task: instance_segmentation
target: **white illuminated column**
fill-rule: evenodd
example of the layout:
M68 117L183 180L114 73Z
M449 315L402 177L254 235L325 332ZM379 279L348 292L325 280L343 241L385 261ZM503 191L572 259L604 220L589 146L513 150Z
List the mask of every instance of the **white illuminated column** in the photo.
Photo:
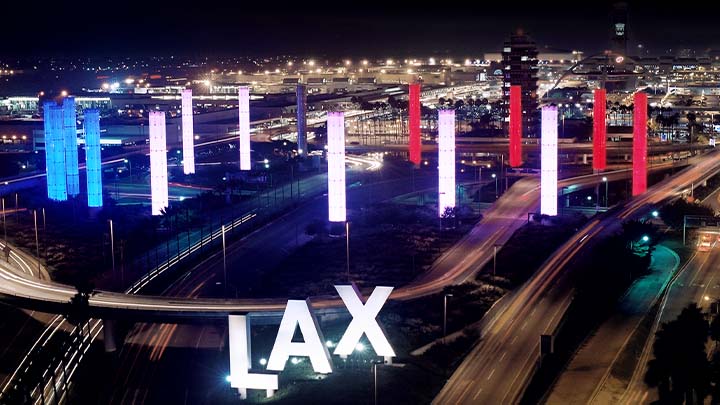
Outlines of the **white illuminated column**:
M183 168L184 174L195 174L194 146L193 119L192 94L192 89L184 89L182 92L182 131L183 153Z
M558 197L557 192L558 158L558 147L557 120L558 110L556 106L546 106L542 108L541 145L541 214L553 216L557 215L557 201Z
M345 222L346 218L345 155L344 112L327 112L327 151L328 173L328 190L329 222Z
M454 208L456 203L455 188L455 110L440 110L438 113L438 126L439 130L438 139L438 159L439 179L438 214L441 218L447 208Z
M151 173L151 191L152 207L151 211L152 215L161 215L164 208L168 207L168 187L167 164L166 134L165 117L165 113L160 111L151 111L149 114L149 124L150 128L149 137Z
M239 89L239 97L238 101L239 109L239 142L240 164L240 170L251 170L252 166L251 162L250 145L250 123L249 100L249 87L245 86L241 86Z

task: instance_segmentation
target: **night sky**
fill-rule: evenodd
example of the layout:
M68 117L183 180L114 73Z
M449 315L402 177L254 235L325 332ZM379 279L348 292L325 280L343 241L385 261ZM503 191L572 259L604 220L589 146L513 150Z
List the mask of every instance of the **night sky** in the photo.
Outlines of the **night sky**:
M2 6L2 36L0 40L0 56L111 56L169 54L200 56L224 55L229 56L292 54L301 56L372 57L425 55L479 56L482 52L499 51L507 35L519 27L533 35L539 45L563 49L580 49L590 52L605 49L610 33L610 13L612 1L537 1L533 5L513 0L483 1L446 0L433 2L434 6L419 2L388 5L392 1L297 1L292 3L264 0L248 9L245 0L227 2L195 1L189 6L179 6L187 1L78 1L55 1L47 5L30 1L13 1ZM640 43L652 54L663 54L667 49L720 47L720 2L685 2L671 7L659 2L636 2L630 2L630 31L633 47Z

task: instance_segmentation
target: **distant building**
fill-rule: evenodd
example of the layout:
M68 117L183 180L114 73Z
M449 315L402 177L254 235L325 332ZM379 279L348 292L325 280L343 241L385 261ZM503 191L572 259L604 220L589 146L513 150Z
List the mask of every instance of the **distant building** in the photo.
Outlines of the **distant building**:
M509 98L511 85L520 85L522 89L521 98L523 117L523 137L535 137L539 135L538 124L539 120L537 111L538 103L537 97L538 81L538 52L536 44L530 37L520 30L516 33L511 35L509 40L505 42L502 53L503 79L503 112L507 123L509 119Z
M621 2L613 4L612 14L611 12L612 26L611 50L622 55L627 55L628 49L627 50L628 34L628 8L627 3Z

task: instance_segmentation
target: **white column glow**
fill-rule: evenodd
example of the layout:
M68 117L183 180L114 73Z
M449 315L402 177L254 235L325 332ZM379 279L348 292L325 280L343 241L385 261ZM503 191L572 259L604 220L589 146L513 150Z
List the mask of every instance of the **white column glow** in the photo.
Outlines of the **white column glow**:
M542 108L541 145L541 214L553 216L557 215L557 187L558 165L558 137L557 120L558 110L556 106L546 106Z
M165 113L161 111L151 111L149 114L149 141L150 153L151 175L151 193L152 207L151 211L152 215L161 215L164 208L168 207L168 186L166 136Z
M455 189L456 185L455 180L455 110L440 110L438 113L438 127L439 131L438 138L438 173L439 179L438 214L441 218L447 208L454 208L456 203Z
M251 162L250 143L250 124L249 101L249 87L245 86L241 86L239 89L239 97L238 101L239 109L239 142L240 164L240 170L251 170L252 166Z
M328 188L329 222L346 222L345 155L344 112L327 112L327 138Z
M193 119L192 93L192 89L184 89L182 92L182 132L183 154L183 168L184 174L195 174L194 146Z

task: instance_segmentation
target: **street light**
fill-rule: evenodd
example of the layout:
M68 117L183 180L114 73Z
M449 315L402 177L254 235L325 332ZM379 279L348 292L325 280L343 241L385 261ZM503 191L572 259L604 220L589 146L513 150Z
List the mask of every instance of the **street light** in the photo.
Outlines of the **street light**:
M605 197L605 207L608 208L608 179L605 175L604 177L603 175L602 180L605 184L605 192L606 190Z
M347 272L348 282L350 282L350 265L349 244L349 223L347 220L345 225L346 231L346 268Z
M5 198L2 198L2 214L3 224L4 236L4 240L7 244L7 240L6 221L5 202Z
M497 180L498 182L497 176L494 172L491 177L495 180L495 194L496 200L498 197L498 185Z
M443 320L443 336L442 340L443 344L445 343L445 339L447 334L446 328L447 322L447 298L453 296L453 294L444 294L444 299Z
M378 401L378 397L377 372L377 366L382 363L382 362L375 360L373 363L374 384L374 405L377 405Z
M224 286L224 295L227 296L227 276L226 255L226 247L225 230L225 226L224 223L221 227L222 238L223 258L223 264Z
M114 249L114 233L113 222L111 218L109 221L110 232L111 242L111 249L112 267L113 281L116 281L116 273Z

